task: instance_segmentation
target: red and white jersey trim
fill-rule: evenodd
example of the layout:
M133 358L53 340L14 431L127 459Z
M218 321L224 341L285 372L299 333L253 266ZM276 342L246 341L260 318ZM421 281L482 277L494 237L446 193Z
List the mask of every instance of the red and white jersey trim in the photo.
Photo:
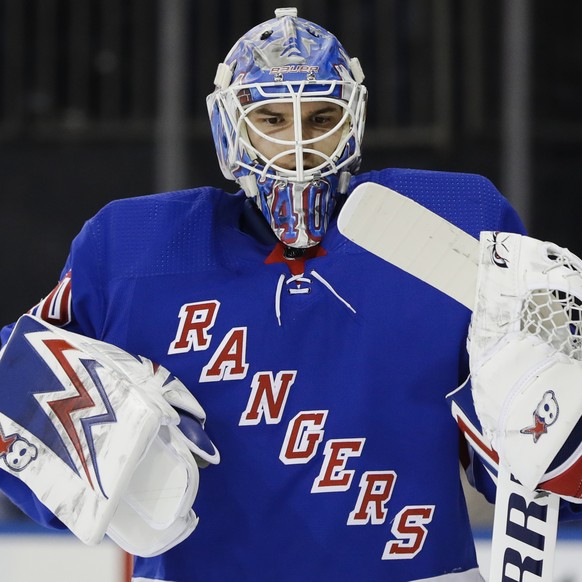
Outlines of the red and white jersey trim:
M72 275L70 269L50 293L27 313L37 316L46 322L59 327L66 325L71 322L72 316L71 286L72 280Z

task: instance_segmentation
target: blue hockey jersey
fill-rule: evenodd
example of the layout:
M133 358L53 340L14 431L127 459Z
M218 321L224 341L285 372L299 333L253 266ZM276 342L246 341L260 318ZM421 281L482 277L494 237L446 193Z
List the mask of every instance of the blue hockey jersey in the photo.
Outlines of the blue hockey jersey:
M240 223L246 213L244 193L231 195L217 189L201 188L112 202L87 223L75 241L58 290L37 308L40 314L73 330L114 344L164 365L185 383L206 409L208 433L221 452L222 463L203 470L195 508L201 522L186 541L159 557L136 560L134 574L137 579L184 582L411 581L449 575L451 580L477 579L475 552L459 474L459 432L444 397L468 376L465 344L470 312L454 300L349 242L332 223L322 245L304 261L285 260L280 246L249 233ZM405 194L477 237L481 230L524 231L516 213L488 180L475 175L394 169L359 175L352 184L373 180ZM13 479L0 470L0 485L35 518L50 524L51 516Z

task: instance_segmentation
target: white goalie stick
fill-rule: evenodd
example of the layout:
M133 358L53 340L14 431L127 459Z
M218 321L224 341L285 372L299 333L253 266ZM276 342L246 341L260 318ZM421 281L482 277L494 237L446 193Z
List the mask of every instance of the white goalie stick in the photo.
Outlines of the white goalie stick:
M338 217L338 228L344 236L359 246L441 291L472 310L474 305L479 259L479 242L461 229L412 200L384 186L368 182L360 185L350 194ZM512 478L508 468L499 463L489 578L490 582L532 580L547 582L553 581L553 566L557 532L559 496L527 489Z

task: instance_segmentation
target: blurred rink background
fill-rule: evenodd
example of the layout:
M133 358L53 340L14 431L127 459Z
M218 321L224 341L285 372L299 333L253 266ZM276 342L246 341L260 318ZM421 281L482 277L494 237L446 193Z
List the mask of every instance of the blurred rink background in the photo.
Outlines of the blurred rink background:
M0 324L9 324L55 286L70 243L86 219L111 199L202 185L221 185L232 191L234 186L223 179L217 164L206 114L205 97L211 90L216 67L238 37L250 27L272 16L280 1L255 0L0 0L0 264L2 276ZM392 166L481 173L491 179L518 209L532 236L553 241L582 255L581 201L582 185L582 40L579 30L582 4L539 0L295 0L300 15L336 33L351 55L360 57L371 96L362 170ZM34 525L6 500L0 497L0 579L4 582L54 581L123 582L129 577L126 557L110 543L87 549L68 534L47 532ZM561 526L555 580L561 582L582 581L582 525ZM476 493L468 492L482 569L486 576L492 509Z

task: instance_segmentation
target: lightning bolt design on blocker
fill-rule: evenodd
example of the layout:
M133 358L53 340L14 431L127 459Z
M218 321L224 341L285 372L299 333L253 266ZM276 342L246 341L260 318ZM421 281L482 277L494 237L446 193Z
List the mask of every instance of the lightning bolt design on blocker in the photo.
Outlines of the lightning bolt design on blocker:
M95 489L94 478L103 494L107 498L101 482L93 436L93 427L99 424L116 422L116 416L96 370L101 366L96 360L79 358L79 350L63 339L41 339L42 345L46 347L63 371L68 382L63 382L63 378L58 378L63 388L62 392L36 392L34 396L53 423L66 444L67 440L70 444L67 448L79 462L85 477L91 488ZM73 363L76 358L77 367L82 366L91 382L86 384L81 378ZM27 338L35 348L36 343L29 333Z

